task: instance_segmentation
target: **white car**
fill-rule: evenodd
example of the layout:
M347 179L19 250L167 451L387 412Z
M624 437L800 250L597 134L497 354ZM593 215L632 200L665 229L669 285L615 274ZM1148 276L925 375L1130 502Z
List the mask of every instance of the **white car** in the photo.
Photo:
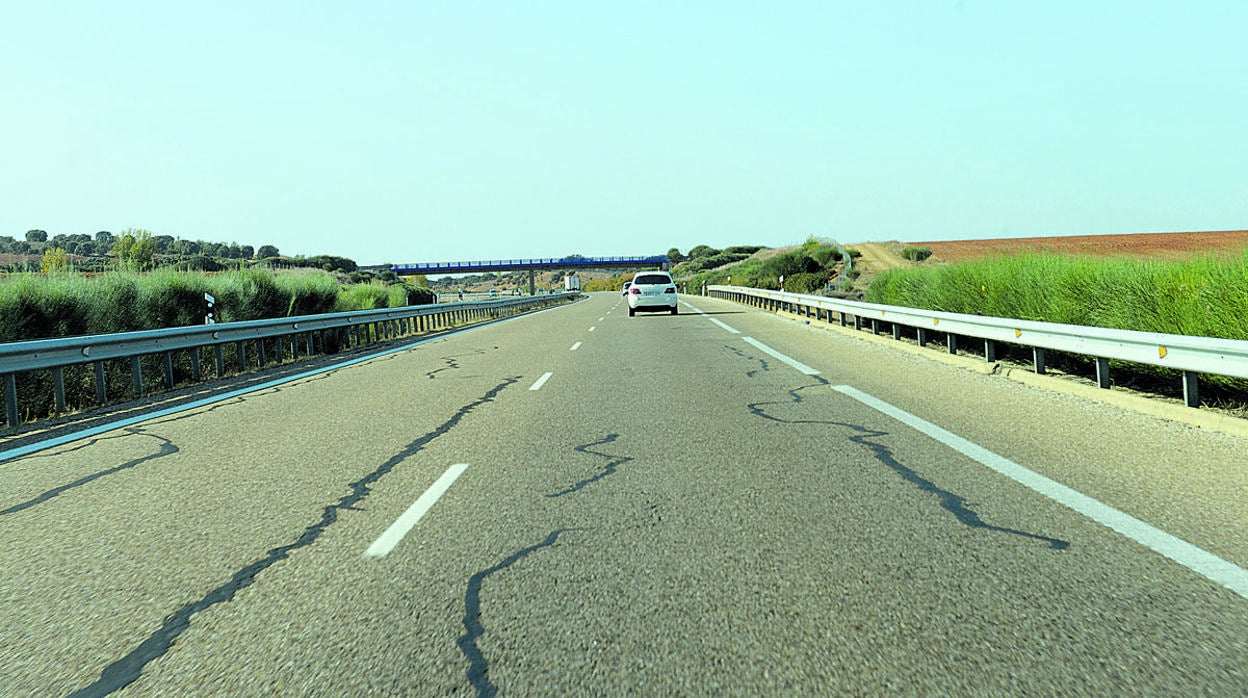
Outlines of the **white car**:
M630 317L639 311L666 311L674 315L678 314L676 286L668 272L642 272L635 274L627 292Z

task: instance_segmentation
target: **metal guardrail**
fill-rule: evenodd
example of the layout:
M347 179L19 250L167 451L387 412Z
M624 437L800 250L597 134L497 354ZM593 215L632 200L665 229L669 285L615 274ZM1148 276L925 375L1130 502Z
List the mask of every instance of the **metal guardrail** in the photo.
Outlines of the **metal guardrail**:
M841 325L847 325L852 317L855 328L861 329L863 321L871 323L872 332L879 333L881 323L890 325L894 338L899 339L902 327L914 328L920 345L927 344L929 331L943 332L950 353L956 353L958 336L983 339L986 360L996 361L996 342L1032 347L1036 373L1045 373L1045 350L1090 356L1095 359L1098 386L1110 388L1108 361L1112 359L1182 371L1184 401L1190 407L1199 407L1198 374L1248 378L1248 341L1200 337L1041 322L943 312L867 303L785 292L729 286L707 286L708 295L772 309L784 309L821 319L826 312L827 322L833 322L832 313L839 313Z
M66 412L64 368L94 363L96 403L107 403L104 361L130 359L132 397L143 397L143 373L139 358L150 355L162 355L166 390L175 388L173 352L190 351L193 380L203 380L199 348L214 348L216 376L225 376L225 346L234 344L238 371L246 371L247 343L253 344L260 369L268 364L266 340L274 340L272 347L278 364L287 348L293 357L299 357L299 337L306 339L304 355L315 354L317 334L329 332L344 332L337 338L358 346L367 342L438 330L487 318L496 318L574 298L578 293L559 293L542 295L437 304L170 328L166 329L26 341L0 344L0 373L3 377L7 425L15 428L20 422L17 388L18 374L50 369L53 373L54 411Z

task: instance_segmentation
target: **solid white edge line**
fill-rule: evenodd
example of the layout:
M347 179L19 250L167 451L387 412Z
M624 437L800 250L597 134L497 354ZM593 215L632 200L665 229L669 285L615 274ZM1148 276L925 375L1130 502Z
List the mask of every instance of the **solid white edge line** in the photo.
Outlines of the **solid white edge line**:
M467 468L469 464L457 464L452 466L436 481L388 528L370 546L364 554L365 557L380 558L392 551L395 547L432 507Z
M747 336L741 339L746 342L766 353L798 370L800 372L806 375L819 375L820 371L804 364L771 348L759 341Z
M570 347L570 351L575 351L581 347L582 346L582 342L578 341Z
M841 385L833 389L909 426L997 472L1103 525L1248 599L1248 571L1177 537L1046 477L875 397L849 386Z
M546 372L528 389L531 391L536 391L540 389L553 374L552 372Z

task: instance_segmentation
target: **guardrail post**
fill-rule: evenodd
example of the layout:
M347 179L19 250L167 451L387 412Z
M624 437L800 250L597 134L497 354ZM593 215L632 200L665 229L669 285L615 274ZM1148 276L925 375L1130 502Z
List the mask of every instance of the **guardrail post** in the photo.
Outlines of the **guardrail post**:
M19 426L19 418L15 374L4 374L5 398L7 423L9 427L15 427Z
M136 355L131 357L132 389L136 399L143 397L143 387L140 357Z
M67 411L66 402L63 367L58 366L53 369L54 399L55 411L59 414Z
M236 359L237 369L240 373L245 371L246 367L245 362L245 343L243 340L239 340L236 344Z
M892 335L894 340L901 340L901 326L896 323L892 323Z
M1042 375L1046 373L1045 353L1045 349L1041 347L1033 347L1033 359L1035 374Z
M996 344L994 340L990 339L985 339L984 349L986 361L991 362L996 362Z
M283 337L279 336L274 338L275 350L275 363L279 365L283 363L284 359L283 354L284 354L283 345Z
M839 313L840 319L840 324L843 328L847 326L847 314L843 311Z
M202 374L200 352L200 347L191 348L192 378L197 382L202 380Z
M308 332L305 337L306 343L307 354L311 356L315 354L314 339L312 332Z
M94 378L96 397L97 403L103 405L106 401L106 383L105 368L102 362L97 361L93 362L94 368Z
M174 379L172 355L172 351L165 351L163 354L163 370L165 381L166 389L171 391L174 387Z
M263 338L258 341L258 355L259 367L263 368L267 363L267 353L264 339Z
M956 355L958 351L957 340L957 335L950 333L946 333L946 342L948 353L952 355Z
M877 335L880 333L878 320L874 319L870 319L871 328L873 335Z
M917 340L920 347L925 347L929 340L928 334L928 330L925 328L919 327L921 328L917 328Z
M1184 400L1187 407L1198 408L1200 404L1198 385L1198 373L1185 370L1183 373L1183 388Z
M860 331L862 328L862 320L860 316L855 315L853 321L854 329Z
M223 345L219 344L214 346L216 377L219 378L223 377L225 372Z
M1096 373L1098 386L1103 389L1107 389L1110 387L1109 366L1107 358L1096 357Z

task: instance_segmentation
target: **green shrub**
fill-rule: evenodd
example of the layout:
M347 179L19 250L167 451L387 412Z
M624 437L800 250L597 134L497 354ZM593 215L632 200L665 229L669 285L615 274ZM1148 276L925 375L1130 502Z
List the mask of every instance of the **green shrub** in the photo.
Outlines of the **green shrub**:
M390 293L384 285L374 284L359 284L345 287L337 298L336 310L341 312L357 310L369 310L389 307Z
M91 302L90 294L78 276L69 275L45 276L30 274L22 274L0 283L0 341L18 341L85 334L88 330Z
M187 273L164 269L139 277L137 305L137 312L134 319L138 324L137 329L155 329L203 324L208 309L204 296L209 287L207 276L197 273Z
M932 250L926 247L910 246L906 246L902 252L902 257L913 262L922 262L931 256Z
M271 271L259 267L224 273L214 278L212 294L216 299L218 321L240 321L280 317L285 316L290 304L289 296L280 290Z
M285 274L275 277L279 290L287 296L288 300L285 315L289 317L334 312L342 287L332 275L324 272Z
M176 263L175 268L181 271L192 271L215 272L223 271L227 268L215 258L203 254L185 257L181 259Z
M842 256L840 250L834 246L828 245L823 245L812 250L809 255L822 269L829 269L837 263L841 261Z
M139 275L131 273L118 272L104 274L94 279L90 284L93 301L89 307L88 334L99 334L137 330L143 326L139 319L141 310L139 300Z
M391 284L391 307L426 305L434 303L436 299L434 292L426 287L404 282Z

